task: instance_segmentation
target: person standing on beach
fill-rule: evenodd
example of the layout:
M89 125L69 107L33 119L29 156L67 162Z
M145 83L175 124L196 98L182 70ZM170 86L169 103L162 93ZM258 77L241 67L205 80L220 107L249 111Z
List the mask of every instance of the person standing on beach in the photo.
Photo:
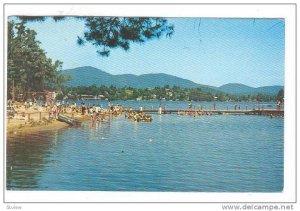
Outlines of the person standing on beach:
M82 103L81 107L82 115L86 114L85 113L86 108L84 103Z
M53 118L55 118L56 120L57 116L57 107L55 104L52 108L52 114Z
M28 106L27 101L25 101L24 104L25 110L26 110Z

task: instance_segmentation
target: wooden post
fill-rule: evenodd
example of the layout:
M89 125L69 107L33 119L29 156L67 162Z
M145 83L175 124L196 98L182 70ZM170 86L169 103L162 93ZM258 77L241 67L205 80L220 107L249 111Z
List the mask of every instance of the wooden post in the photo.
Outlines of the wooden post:
M28 113L28 123L30 120L30 113Z
M12 82L13 82L12 96L12 100L14 103L15 99L15 91L14 78Z
M42 114L40 111L39 115L39 119L41 122L42 117L41 113Z

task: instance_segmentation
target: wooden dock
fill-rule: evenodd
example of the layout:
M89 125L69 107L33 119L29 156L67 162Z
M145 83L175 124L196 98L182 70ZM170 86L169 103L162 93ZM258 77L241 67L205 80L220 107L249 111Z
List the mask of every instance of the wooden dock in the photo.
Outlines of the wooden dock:
M220 115L224 114L235 115L258 115L277 116L284 116L284 112L283 110L271 109L266 109L262 110L205 110L204 113L207 112L211 114ZM176 114L179 112L184 112L189 115L193 115L197 113L197 110L162 110L162 113L160 114ZM158 110L143 110L143 112L148 113L159 113ZM139 112L140 112L140 110L134 110L132 111Z

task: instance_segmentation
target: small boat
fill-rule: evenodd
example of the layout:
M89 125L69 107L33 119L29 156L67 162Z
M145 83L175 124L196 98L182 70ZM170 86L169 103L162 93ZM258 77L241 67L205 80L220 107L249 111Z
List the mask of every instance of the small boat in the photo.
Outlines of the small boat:
M73 126L77 125L81 125L81 122L75 119L65 115L59 114L58 116L58 120L62 122L64 122L68 124Z

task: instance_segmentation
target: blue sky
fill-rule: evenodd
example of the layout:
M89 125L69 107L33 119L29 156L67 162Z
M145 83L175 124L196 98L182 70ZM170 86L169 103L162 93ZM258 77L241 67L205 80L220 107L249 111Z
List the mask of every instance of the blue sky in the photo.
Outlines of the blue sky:
M227 83L242 83L253 87L284 84L284 20L280 19L230 19L208 18L171 18L167 20L175 26L175 32L171 39L163 37L158 40L152 40L142 44L132 44L128 53L120 49L113 49L109 58L98 56L94 47L90 43L79 47L76 42L78 35L82 35L84 28L84 23L78 20L70 19L56 23L51 18L44 22L29 23L27 26L37 32L37 39L42 42L41 46L50 58L63 61L63 70L83 66L92 66L113 74L128 74L165 73L188 79L201 84L220 86Z

